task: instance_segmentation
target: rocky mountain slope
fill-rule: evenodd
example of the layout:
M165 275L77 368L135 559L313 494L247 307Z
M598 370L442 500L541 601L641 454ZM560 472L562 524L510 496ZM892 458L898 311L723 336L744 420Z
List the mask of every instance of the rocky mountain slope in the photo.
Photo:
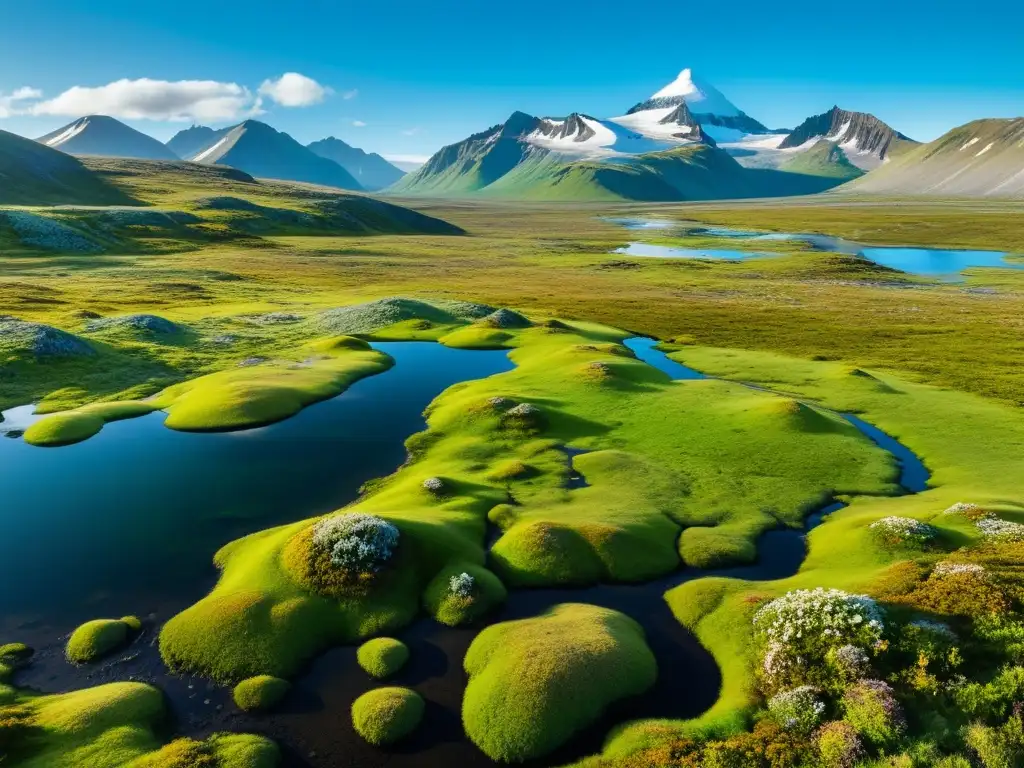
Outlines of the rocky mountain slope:
M288 135L258 121L248 120L240 124L220 132L215 142L187 159L198 163L210 165L227 165L243 171L255 177L305 182L353 190L363 189L349 172L333 161L317 155Z
M0 204L15 205L99 205L132 204L133 199L109 183L99 174L87 168L76 158L26 138L0 130Z
M934 141L911 150L850 185L849 191L858 193L960 197L1024 198L1024 118L978 120L956 128Z
M890 157L913 147L918 143L897 131L873 115L860 112L851 112L835 106L830 110L822 114L810 117L779 143L779 149L795 149L811 146L820 141L832 142L842 148L850 162L866 171L877 167Z
M179 158L161 142L128 126L113 118L101 115L91 115L79 119L55 131L37 139L39 143L72 155L90 155L158 160L175 160Z
M318 155L339 164L353 176L365 190L378 190L392 185L404 176L405 172L401 170L376 153L368 153L361 149L352 146L337 138L331 137L307 145L308 149Z
M178 158L190 158L195 156L216 143L230 128L217 130L204 126L194 125L189 128L178 132L166 145Z

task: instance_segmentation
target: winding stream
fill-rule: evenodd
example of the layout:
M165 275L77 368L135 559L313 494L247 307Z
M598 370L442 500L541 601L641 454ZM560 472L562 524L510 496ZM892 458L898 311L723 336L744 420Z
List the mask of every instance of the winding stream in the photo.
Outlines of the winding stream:
M485 767L495 765L463 736L460 713L465 680L461 660L479 628L451 629L425 617L398 634L412 649L411 661L394 683L414 687L428 701L424 723L412 739L386 752L366 744L353 731L348 712L354 698L376 685L356 665L355 647L336 648L315 659L278 711L261 717L241 713L230 702L230 691L198 678L172 676L164 670L156 648L156 631L161 622L208 591L216 577L210 558L219 545L252 531L336 509L350 503L365 480L392 472L405 459L404 439L424 426L422 411L446 386L511 369L504 352L468 352L426 343L374 344L393 356L398 364L388 372L358 382L345 393L275 425L244 432L196 435L164 429L160 413L106 426L98 436L78 445L55 449L36 449L18 440L0 440L0 460L7 470L5 535L0 548L0 574L25 586L26 594L3 594L4 636L23 640L40 649L34 662L19 675L18 683L51 692L130 678L153 683L165 691L182 733L199 737L218 730L258 732L279 740L285 751L285 767L350 765L365 768ZM662 595L685 581L711 575L770 581L796 574L806 554L803 530L771 530L760 536L757 563L713 571L687 568L646 584L513 591L493 622L529 617L561 602L586 602L625 612L642 624L659 665L658 683L647 693L616 708L565 747L534 765L559 765L598 751L611 724L638 717L689 718L704 711L716 701L722 680L712 657L672 615ZM64 663L60 638L84 619L150 610L146 630L125 654L95 666L80 668ZM862 433L896 456L901 465L901 483L909 493L923 488L929 473L909 450L861 420L846 416ZM624 343L644 361L678 380L707 377L664 356L650 339L632 338ZM568 448L567 487L585 487L586 479L571 467L576 449ZM832 504L808 519L808 525L841 505ZM61 562L66 568L39 567L46 562Z

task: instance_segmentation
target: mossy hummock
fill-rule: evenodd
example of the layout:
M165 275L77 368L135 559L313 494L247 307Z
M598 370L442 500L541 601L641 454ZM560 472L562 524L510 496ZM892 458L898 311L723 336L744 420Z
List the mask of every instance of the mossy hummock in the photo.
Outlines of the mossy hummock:
M133 635L141 630L141 622L135 616L128 616L120 619L100 619L87 622L76 629L69 638L65 652L68 660L77 663L88 663L93 662L125 646Z
M362 644L357 651L357 660L361 668L370 675L375 678L383 680L394 676L404 667L410 656L408 647L399 640L384 637L370 640Z
M288 692L291 686L287 680L267 675L260 675L243 680L233 688L233 700L240 709L252 712L265 711L273 708Z
M352 717L353 725L358 734L369 743L379 746L392 744L410 735L418 727L423 716L425 705L421 696L411 689L399 687L388 687L371 690L356 699L352 707Z
M492 759L508 762L520 762L546 755L568 741L575 733L597 719L608 705L622 698L640 694L656 683L657 665L638 623L618 612L585 604L562 604L537 617L494 625L481 632L467 651L464 666L470 677L463 703L463 723L468 737Z

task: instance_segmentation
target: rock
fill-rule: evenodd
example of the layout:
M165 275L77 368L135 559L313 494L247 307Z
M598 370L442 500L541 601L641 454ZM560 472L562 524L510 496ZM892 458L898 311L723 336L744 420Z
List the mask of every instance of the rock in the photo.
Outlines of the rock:
M481 322L492 327L504 329L524 328L532 326L531 321L523 315L506 308L501 308L486 316Z
M103 318L91 321L86 326L86 331L125 330L164 335L179 333L184 329L177 324L159 316L147 314L134 314L121 316Z
M84 340L79 337L48 325L23 321L8 316L0 319L0 347L10 346L28 349L35 357L89 356L95 354L95 350Z

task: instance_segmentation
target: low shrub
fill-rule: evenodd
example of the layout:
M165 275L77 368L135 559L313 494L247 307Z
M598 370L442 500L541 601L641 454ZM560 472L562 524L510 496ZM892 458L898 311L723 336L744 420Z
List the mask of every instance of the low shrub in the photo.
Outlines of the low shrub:
M361 668L374 678L381 679L386 679L395 675L408 661L410 654L408 647L397 639L383 637L370 640L362 644L357 651L357 660Z
M815 734L814 740L822 768L852 768L867 756L862 741L856 729L848 723L843 721L832 721L820 727Z
M469 624L481 618L503 602L508 594L505 586L492 572L481 566L465 563L456 563L442 570L428 585L424 594L424 603L427 610L437 621L448 626L457 626Z
M813 590L795 590L760 607L753 619L755 639L759 646L761 662L760 675L764 689L769 693L806 684L829 683L827 658L830 651L850 644L863 650L874 647L881 639L884 628L881 609L871 598L832 589L818 588Z
M806 734L813 730L822 720L825 710L825 705L821 698L821 691L813 686L806 685L783 691L773 696L768 702L768 709L771 715L780 726Z
M938 537L939 532L937 528L913 518L896 516L889 516L873 522L869 527L874 537L882 544L889 547L904 547L924 549L932 545Z
M290 683L284 679L267 675L261 675L245 679L237 684L233 690L233 698L236 705L244 711L265 711L274 707L287 693L290 689Z
M892 745L901 737L907 727L902 710L890 685L884 681L870 679L861 681L849 689L842 697L841 704L847 722L851 725L868 741L874 745L881 747Z
M312 545L322 553L329 556L331 564L340 569L355 573L376 572L391 558L400 536L398 528L381 518L361 513L350 513L330 517L316 524L314 528Z

